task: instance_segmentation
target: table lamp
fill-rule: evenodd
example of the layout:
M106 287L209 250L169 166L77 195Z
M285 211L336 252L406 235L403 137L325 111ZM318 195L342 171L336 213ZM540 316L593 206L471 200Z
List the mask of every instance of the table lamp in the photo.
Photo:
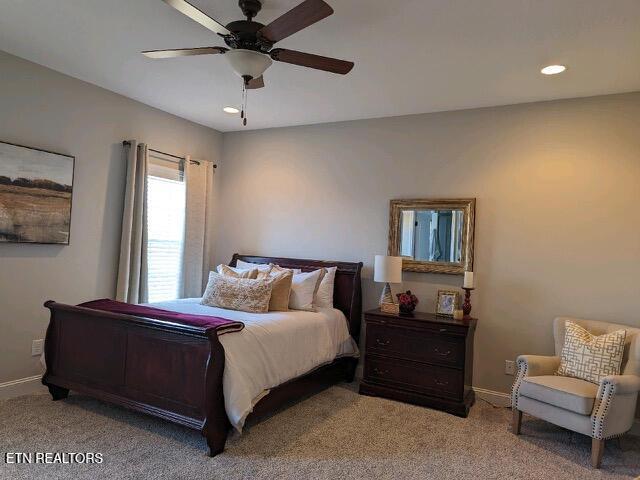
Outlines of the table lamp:
M396 304L391 292L390 283L402 283L402 257L396 256L376 255L374 265L374 281L377 282L385 283L385 285L380 298L380 305L387 303Z

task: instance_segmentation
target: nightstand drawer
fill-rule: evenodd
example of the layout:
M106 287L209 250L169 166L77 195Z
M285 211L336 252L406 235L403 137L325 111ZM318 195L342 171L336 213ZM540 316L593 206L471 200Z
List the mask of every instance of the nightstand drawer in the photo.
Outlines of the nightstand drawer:
M462 368L464 368L465 337L438 335L429 331L418 330L388 326L372 323L367 323L366 346L366 353L370 352L393 356L401 359L414 360Z
M364 374L366 382L390 385L435 396L457 399L462 397L464 389L464 380L462 371L450 368L421 364L409 361L380 357L373 355L367 354Z

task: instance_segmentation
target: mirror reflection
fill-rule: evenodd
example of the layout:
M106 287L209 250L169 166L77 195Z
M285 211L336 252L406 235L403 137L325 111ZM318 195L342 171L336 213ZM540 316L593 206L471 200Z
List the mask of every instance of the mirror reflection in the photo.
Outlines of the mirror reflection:
M458 263L462 262L462 237L464 212L460 210L420 210L401 210L400 255L418 261L443 262Z
M389 240L388 251L389 255L403 257L403 270L407 271L454 274L461 275L466 271L471 271L473 266L473 244L474 232L475 198L459 199L398 199L390 201L389 226Z

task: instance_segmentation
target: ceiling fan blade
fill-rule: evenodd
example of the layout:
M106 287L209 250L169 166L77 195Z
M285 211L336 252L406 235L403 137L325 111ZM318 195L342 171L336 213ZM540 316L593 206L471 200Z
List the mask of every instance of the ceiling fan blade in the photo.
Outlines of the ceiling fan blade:
M201 55L220 54L224 53L229 49L222 47L197 47L199 48L179 49L157 50L143 51L141 53L149 58L158 59L173 58L175 57Z
M286 49L272 49L270 55L273 60L292 64L316 69L344 75L350 72L354 65L353 62L327 57Z
M166 3L198 23L217 34L224 35L230 35L231 33L226 27L207 15L199 9L185 0L162 0Z
M322 0L306 0L301 3L269 24L261 28L258 33L265 39L273 43L277 42L331 15L334 11L327 3Z
M248 89L257 89L262 88L265 86L263 76L260 76L249 81L248 85L247 86Z

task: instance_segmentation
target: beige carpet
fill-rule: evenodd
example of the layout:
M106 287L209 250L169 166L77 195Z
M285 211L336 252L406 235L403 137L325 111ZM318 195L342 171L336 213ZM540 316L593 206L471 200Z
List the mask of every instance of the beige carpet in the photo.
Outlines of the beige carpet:
M468 420L440 412L382 399L360 396L349 386L336 386L247 429L243 435L230 440L224 453L214 458L206 457L204 440L197 432L74 394L66 400L53 403L47 395L29 396L0 402L0 449L3 455L0 465L0 478L95 479L381 479L604 479L633 478L640 474L640 438L629 436L607 445L602 471L594 471L589 466L590 439L525 416L522 436L516 437L508 432L509 410L492 407L481 400L474 406ZM4 452L102 452L105 461L100 465L12 465L4 463Z

